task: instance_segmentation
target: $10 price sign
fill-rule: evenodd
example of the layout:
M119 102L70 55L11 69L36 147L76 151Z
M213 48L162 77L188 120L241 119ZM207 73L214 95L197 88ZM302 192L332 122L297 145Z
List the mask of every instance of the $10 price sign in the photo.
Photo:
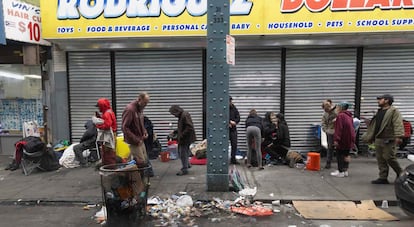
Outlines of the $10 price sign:
M3 0L4 21L5 25L6 37L8 39L31 43L39 44L44 45L50 45L50 43L46 41L41 38L41 25L40 8L26 3L14 0Z

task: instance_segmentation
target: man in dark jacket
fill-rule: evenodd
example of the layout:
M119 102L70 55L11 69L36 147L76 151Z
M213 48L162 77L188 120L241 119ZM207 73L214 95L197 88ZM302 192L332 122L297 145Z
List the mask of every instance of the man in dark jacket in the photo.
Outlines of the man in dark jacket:
M73 148L75 155L76 159L80 162L81 167L87 167L87 161L88 160L83 157L83 151L89 149L96 148L97 129L96 128L95 124L93 124L92 120L88 120L85 124L84 126L86 130L82 136L80 140L80 143L74 146Z
M127 105L122 115L122 129L124 136L124 140L129 146L130 152L130 156L139 164L146 164L148 160L145 145L144 140L148 138L148 134L145 128L143 111L147 104L149 103L150 99L149 95L146 93L140 93L138 98Z
M144 140L144 142L147 154L147 157L149 157L149 155L152 151L153 147L153 137L154 139L153 126L152 121L146 116L144 116L144 126L146 130L148 135L147 139ZM148 170L148 174L151 178L152 177L154 176L153 168L148 158L148 164L150 168Z
M233 164L239 164L236 159L237 145L237 125L240 121L240 115L238 110L234 104L233 103L233 99L230 95L229 100L230 105L229 112L229 137L231 145L231 158L230 163Z
M172 115L178 118L178 134L177 138L178 146L178 152L181 160L182 166L181 171L176 174L180 176L188 174L189 160L190 149L189 148L190 144L196 140L196 136L191 116L188 112L183 110L180 106L176 105L172 105L169 110Z

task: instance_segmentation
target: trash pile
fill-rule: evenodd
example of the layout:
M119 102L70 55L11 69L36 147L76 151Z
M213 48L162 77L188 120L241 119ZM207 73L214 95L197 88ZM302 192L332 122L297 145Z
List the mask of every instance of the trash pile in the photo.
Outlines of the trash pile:
M248 199L246 199L242 196L235 200L236 201L223 200L216 198L209 202L203 201L199 201L193 202L191 196L185 194L183 195L173 195L167 199L162 199L159 197L155 196L148 199L148 215L153 218L159 221L158 226L165 226L181 224L181 225L192 226L196 225L195 218L201 218L199 217L211 218L214 223L213 218L217 219L218 216L224 216L228 215L230 219L233 213L237 213L252 216L266 216L274 214L273 213L272 209L266 207L260 202L252 202Z

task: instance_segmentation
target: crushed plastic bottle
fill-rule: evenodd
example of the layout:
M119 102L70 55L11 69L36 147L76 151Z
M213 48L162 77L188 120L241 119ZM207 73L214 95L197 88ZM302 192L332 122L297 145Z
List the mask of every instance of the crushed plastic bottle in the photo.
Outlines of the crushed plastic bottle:
M136 161L134 160L132 160L127 163L129 165L136 164Z

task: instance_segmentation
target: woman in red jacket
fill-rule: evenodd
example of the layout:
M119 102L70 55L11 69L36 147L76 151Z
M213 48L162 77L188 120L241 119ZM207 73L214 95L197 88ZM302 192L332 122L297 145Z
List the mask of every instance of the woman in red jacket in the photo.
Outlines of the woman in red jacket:
M98 130L97 142L98 142L100 147L102 160L102 165L114 164L116 163L115 146L115 138L117 127L116 118L114 113L111 107L108 99L104 98L100 98L96 105L98 107L101 114L97 114L97 120L94 122Z
M335 123L334 142L334 146L337 152L337 156L338 170L331 173L332 176L341 177L347 177L348 175L349 160L350 158L349 154L354 145L355 141L355 130L353 124L353 120L352 113L348 111L350 105L346 102L342 102L337 105L337 110L338 114Z

